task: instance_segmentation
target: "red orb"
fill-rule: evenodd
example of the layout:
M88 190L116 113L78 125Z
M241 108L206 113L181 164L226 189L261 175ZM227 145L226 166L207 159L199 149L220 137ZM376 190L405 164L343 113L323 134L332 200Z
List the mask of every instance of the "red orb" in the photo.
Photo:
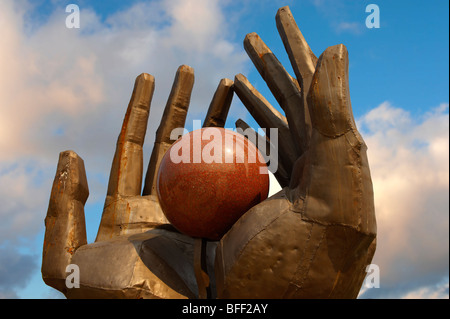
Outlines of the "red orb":
M178 139L167 151L161 161L157 179L157 191L160 204L165 215L171 224L181 232L190 236L205 238L212 240L219 240L243 214L255 205L268 198L269 182L268 170L263 158L256 146L240 134L233 131L221 128L203 128L191 132Z

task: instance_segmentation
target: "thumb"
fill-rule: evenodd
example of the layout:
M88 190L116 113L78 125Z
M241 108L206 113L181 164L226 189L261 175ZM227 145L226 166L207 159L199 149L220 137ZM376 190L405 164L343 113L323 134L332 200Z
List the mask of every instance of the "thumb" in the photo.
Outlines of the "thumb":
M326 137L336 137L341 135L351 129L355 129L355 125L350 98L349 88L348 67L348 53L346 47L341 44L327 48L320 56L307 98L310 111L313 128L317 130Z
M89 194L87 182L83 160L73 151L66 151L60 153L57 170L52 189L46 218L45 219L45 233L43 251L42 273L45 283L64 293L65 288L66 268L71 262L72 256L77 248L87 243L86 234L84 210L84 206Z

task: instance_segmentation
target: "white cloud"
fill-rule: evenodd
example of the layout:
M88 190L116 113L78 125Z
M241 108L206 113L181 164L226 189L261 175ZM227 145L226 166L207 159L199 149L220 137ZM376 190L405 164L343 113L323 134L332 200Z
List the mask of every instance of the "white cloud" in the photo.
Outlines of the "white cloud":
M333 31L338 34L345 33L350 33L355 35L359 35L363 33L365 29L363 22L351 21L354 18L350 15L355 4L351 2L347 1L333 0L334 1L314 0L309 0L310 3L316 8L317 12L321 14L328 22ZM361 6L362 14L364 14L364 6Z
M447 276L446 280L436 285L432 285L419 288L408 292L400 298L407 299L449 299L449 282Z
M54 13L46 24L42 25L29 36L25 34L23 23L24 12L17 12L12 1L6 1L1 13L1 20L4 25L0 30L2 56L0 62L3 74L0 78L1 125L0 146L10 151L0 153L0 160L14 159L18 156L46 153L50 144L54 150L62 150L53 133L63 125L65 134L79 134L67 137L74 140L74 146L81 146L103 123L96 122L103 116L107 126L118 132L135 77L142 72L148 72L156 76L156 89L152 110L153 125L158 122L177 67L182 64L192 65L196 72L196 80L191 107L194 113L204 112L221 77L232 77L242 70L246 57L239 45L226 40L226 21L222 14L218 1L204 1L202 5L189 1L138 3L126 11L119 12L102 23L94 12L81 8L82 29L66 29L64 21L64 12ZM99 146L108 141L104 134L94 138ZM161 17L155 21L152 16L161 16L166 19L161 22ZM111 124L111 116L119 119ZM87 133L80 132L80 125Z
M32 270L34 270L39 262L36 255L29 255L20 253L12 247L0 247L0 299L18 298L17 297L16 291L21 288L25 287L31 276Z
M336 31L337 33L348 32L356 35L361 34L364 28L364 27L361 23L355 22L339 22L336 27Z
M103 20L94 12L81 6L81 29L66 29L64 6L53 12L44 23L30 30L27 19L32 13L32 6L26 1L4 0L0 12L0 69L0 149L0 197L4 203L0 211L3 221L0 226L1 240L23 237L31 238L42 228L59 152L72 148L84 159L89 179L90 193L89 202L104 201L105 187L117 139L136 76L144 71L156 77L156 88L152 103L144 156L145 162L149 159L156 129L158 125L178 66L186 63L195 69L195 82L191 103L189 119L203 117L221 77L234 78L234 75L246 69L247 58L240 44L227 39L227 21L218 1L203 1L200 6L198 1L168 1L140 2Z
M41 25L26 20L35 13L33 5L27 1L3 0L0 12L0 69L0 149L0 198L3 204L0 210L0 244L8 243L17 249L26 241L39 237L42 231L59 152L69 149L76 151L85 161L90 189L89 203L103 202L107 180L117 139L136 76L145 71L156 77L156 87L152 103L143 160L148 161L153 144L154 134L158 125L178 66L188 64L195 69L195 83L191 101L189 119L203 117L221 77L234 78L235 74L246 71L248 62L240 41L236 44L227 38L227 21L218 1L163 1L139 2L102 20L94 11L81 6L81 29L67 29L65 25L66 12L61 2L55 4L55 11ZM16 295L3 286L0 292L1 296Z
M373 289L367 291L367 296L392 296L399 299L407 291L418 291L422 289L428 291L426 287L445 278L448 283L449 221L449 126L448 104L442 104L429 113L420 121L414 121L408 112L385 102L362 117L357 123L369 148L368 154L374 188L376 212L378 228L378 246L373 262L379 265L381 274L379 290Z
M44 171L34 163L30 162L19 162L8 166L0 162L0 197L2 201L2 205L0 209L0 244L7 240L11 240L15 241L18 237L32 238L44 226L44 218L49 198L49 190L51 186L50 178L42 178L42 175L48 175L53 174L57 170L48 171Z

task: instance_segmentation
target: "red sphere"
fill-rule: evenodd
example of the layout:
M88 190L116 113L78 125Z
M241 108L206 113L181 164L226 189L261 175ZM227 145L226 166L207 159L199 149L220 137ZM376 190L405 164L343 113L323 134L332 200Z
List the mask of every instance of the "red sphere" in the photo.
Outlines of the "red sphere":
M161 207L165 215L172 225L181 232L190 236L205 238L212 240L219 240L243 214L255 205L267 198L269 187L269 181L268 170L263 158L256 146L241 135L233 131L221 128L203 128L188 133L175 142L168 150L162 159L159 169L157 181L157 191Z

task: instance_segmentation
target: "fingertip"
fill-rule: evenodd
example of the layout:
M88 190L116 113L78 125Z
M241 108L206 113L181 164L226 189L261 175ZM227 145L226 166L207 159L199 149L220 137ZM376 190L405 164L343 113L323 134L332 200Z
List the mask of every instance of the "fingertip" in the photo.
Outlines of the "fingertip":
M277 10L276 17L277 20L285 16L287 16L292 15L291 11L289 7L290 6L285 6L283 7L282 7Z
M154 80L154 76L150 74L146 73L141 73L141 74L137 76L136 80L142 80L150 82L153 82Z
M235 75L234 82L242 81L246 78L245 77L242 73L237 74Z
M321 56L322 60L326 59L327 60L334 60L334 63L340 63L348 61L348 52L346 46L343 44L336 44L338 45L331 46L326 49L322 54Z
M251 32L247 34L246 35L244 39L244 41L247 41L253 38L258 37L259 37L257 33L255 32Z
M67 150L60 153L56 174L53 187L57 189L61 193L66 194L76 200L78 200L84 204L89 196L89 191L85 169L84 162L82 158L75 152L71 150Z
M71 150L68 150L60 152L59 156L61 157L59 158L69 158L67 157L75 158L79 158L79 156L75 151Z
M182 73L192 74L193 76L194 72L194 69L190 66L184 64L180 66L179 67L177 71L177 72Z
M227 78L223 78L222 80L221 78L220 85L222 86L229 87L233 86L234 82L233 80Z
M224 127L232 101L234 90L234 81L226 78L222 78L219 83L209 106L205 119L203 127Z
M252 32L252 33L247 34L244 40L244 49L250 54L252 54L252 52L256 53L261 59L264 54L272 53L272 52L269 48L264 42L261 38L256 32Z

